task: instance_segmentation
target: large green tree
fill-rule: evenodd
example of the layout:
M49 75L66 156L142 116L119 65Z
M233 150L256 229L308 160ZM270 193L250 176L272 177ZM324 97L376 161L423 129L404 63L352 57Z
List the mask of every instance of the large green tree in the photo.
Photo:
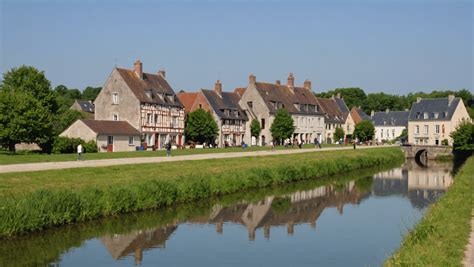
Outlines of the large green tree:
M453 131L450 135L453 139L453 146L455 150L461 150L474 151L474 125L468 121L464 121L456 127L455 131Z
M207 142L211 142L217 137L218 133L218 127L211 114L202 109L198 109L189 113L187 116L186 120L185 135L188 140L201 143Z
M356 124L353 135L354 137L359 139L359 141L365 141L373 139L373 138L375 134L375 129L373 125L370 121L362 121L357 124Z
M318 97L329 98L334 95L340 94L340 95L344 100L349 109L353 107L358 107L363 105L367 97L366 94L363 89L356 87L353 87L349 88L337 88L333 90L331 90L325 93L324 92L322 93L316 94Z
M102 88L100 87L93 87L87 86L82 93L82 99L85 100L94 101L97 96L100 92Z
M1 114L0 123L0 139L2 143L8 145L10 151L14 151L14 144L21 142L33 142L38 144L44 152L50 152L54 138L54 129L53 124L58 108L56 94L51 88L49 80L45 77L44 73L31 66L22 66L13 69L5 73L1 85L0 83L1 99L0 110Z
M271 126L270 130L272 134L273 139L279 142L283 140L291 137L294 131L293 120L291 116L286 109L279 109L276 113L275 118Z

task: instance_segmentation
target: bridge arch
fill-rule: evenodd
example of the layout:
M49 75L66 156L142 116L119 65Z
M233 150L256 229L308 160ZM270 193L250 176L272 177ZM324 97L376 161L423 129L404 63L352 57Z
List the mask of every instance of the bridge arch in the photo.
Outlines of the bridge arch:
M428 158L429 160L428 150L424 148L421 148L417 150L415 156L415 162L419 165L423 167L427 167L428 165Z

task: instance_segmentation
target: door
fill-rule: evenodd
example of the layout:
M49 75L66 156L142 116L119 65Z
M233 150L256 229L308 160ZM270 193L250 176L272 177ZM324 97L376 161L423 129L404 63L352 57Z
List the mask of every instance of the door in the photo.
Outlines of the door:
M107 136L107 152L113 152L113 136Z

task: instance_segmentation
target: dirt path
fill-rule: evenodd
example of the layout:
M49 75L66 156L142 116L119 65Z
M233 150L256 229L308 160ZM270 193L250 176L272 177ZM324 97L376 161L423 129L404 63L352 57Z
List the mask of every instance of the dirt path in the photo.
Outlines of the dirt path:
M150 163L171 162L178 161L212 159L260 156L293 154L322 151L343 150L352 150L354 147L332 147L328 148L317 149L281 150L271 151L237 152L189 155L166 157L148 157L109 159L77 161L55 162L31 163L22 164L0 165L0 173L24 172L31 171L37 171L59 169L90 167L98 167L120 165ZM361 146L356 149L374 149L385 146L373 146L369 147L365 146Z
M468 266L470 267L474 266L474 211L473 211L471 219L471 233L468 241L469 241L466 247L465 254L464 263L463 261L464 266Z

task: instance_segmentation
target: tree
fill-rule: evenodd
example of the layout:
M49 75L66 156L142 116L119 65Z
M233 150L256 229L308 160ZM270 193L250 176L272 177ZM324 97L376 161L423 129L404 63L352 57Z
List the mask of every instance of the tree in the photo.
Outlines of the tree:
M251 132L251 136L258 138L261 132L261 127L259 122L258 119L254 118L251 123L250 128Z
M329 98L333 96L334 95L340 94L341 96L350 110L353 107L357 107L362 106L365 101L367 97L365 92L360 88L354 87L350 87L352 88L337 88L333 90L331 90L325 93L324 92L317 94L316 95L316 96L324 98Z
M279 109L276 113L275 118L271 126L270 130L272 134L273 139L279 141L286 139L291 137L294 131L293 120L291 116L286 109Z
M453 143L454 150L474 151L474 125L468 121L464 121L458 125L455 130L450 135L452 139L453 137L454 142Z
M58 135L65 130L73 123L77 120L80 119L86 119L87 117L88 116L84 113L76 110L71 109L67 109L66 111L62 113L57 116L57 120L55 122L55 127L54 125L55 131L55 135Z
M100 92L102 88L100 87L93 87L87 86L82 93L82 99L85 100L94 101L97 96Z
M56 94L51 88L49 80L45 77L44 73L30 66L23 66L13 69L5 73L0 88L1 97L0 98L0 139L2 143L8 145L10 151L14 152L15 143L23 142L36 143L41 147L44 152L50 153L54 139L54 129L53 124L58 107Z
M189 139L188 140L201 143L214 141L218 134L218 127L211 114L202 109L198 109L189 113L186 119L185 136Z
M343 128L341 127L337 127L335 130L334 136L336 141L337 140L343 139L345 134Z
M356 124L353 135L361 141L365 141L370 140L374 137L375 131L375 129L373 125L370 121L362 121L357 124Z

